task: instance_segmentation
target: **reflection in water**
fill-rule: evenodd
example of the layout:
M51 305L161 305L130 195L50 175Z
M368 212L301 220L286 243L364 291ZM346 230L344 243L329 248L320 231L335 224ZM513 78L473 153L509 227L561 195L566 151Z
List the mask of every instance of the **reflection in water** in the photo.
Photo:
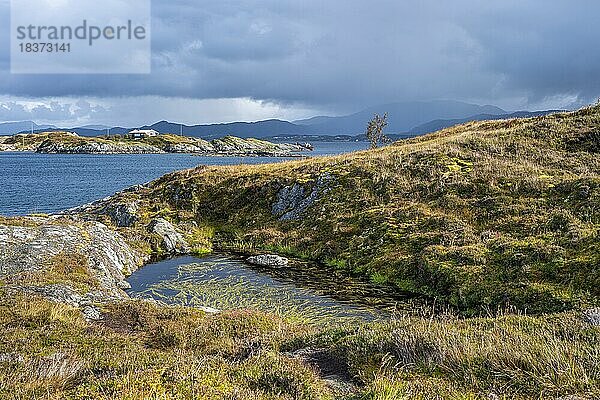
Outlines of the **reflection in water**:
M340 320L375 320L383 318L389 318L399 302L405 302L408 298L395 294L389 290L362 282L312 264L304 263L294 263L283 269L266 269L248 265L233 256L225 255L215 255L201 258L188 256L171 259L149 265L135 272L129 279L132 289L128 291L132 297L152 298L171 304L211 307L223 310L238 308L253 308L301 319L307 322L313 321Z

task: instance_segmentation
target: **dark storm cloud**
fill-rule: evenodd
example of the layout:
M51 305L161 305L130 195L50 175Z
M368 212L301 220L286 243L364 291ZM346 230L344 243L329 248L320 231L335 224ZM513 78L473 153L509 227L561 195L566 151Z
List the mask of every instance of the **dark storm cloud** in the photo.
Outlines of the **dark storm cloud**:
M0 42L2 48L0 93L6 95L35 96L87 96L104 97L149 95L198 98L232 98L247 97L287 104L298 103L333 109L350 109L391 101L434 98L477 99L490 103L519 98L537 102L552 96L578 95L580 101L588 101L600 94L600 54L595 47L600 31L597 21L600 3L592 0L516 1L489 2L457 0L453 1L342 0L312 1L240 1L154 0L153 5L153 71L151 75L49 76L11 75L8 71L8 43L4 34ZM3 24L8 25L8 5L1 2Z
M585 98L589 99L600 95L600 52L594 50L594 44L600 34L600 27L597 22L597 16L600 9L600 2L589 0L573 2L566 1L540 2L505 1L501 2L490 2L489 6L480 10L475 9L464 21L463 25L472 37L476 38L484 50L482 67L504 77L504 88L508 91L526 91L534 100L562 93L576 93ZM490 25L490 20L499 21Z

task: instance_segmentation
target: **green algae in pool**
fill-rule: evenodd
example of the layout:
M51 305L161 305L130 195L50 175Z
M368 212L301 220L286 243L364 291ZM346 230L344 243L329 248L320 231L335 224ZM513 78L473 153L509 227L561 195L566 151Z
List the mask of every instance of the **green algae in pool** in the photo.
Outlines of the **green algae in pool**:
M406 301L405 297L387 291L383 288L353 279L330 270L306 263L293 263L284 269L269 269L250 266L234 256L224 255L212 255L201 258L186 256L166 260L149 265L135 272L128 280L132 287L128 292L132 297L150 298L171 304L200 307L208 307L224 310L242 308L252 308L300 319L306 322L336 320L363 320L370 321L391 317L397 303Z

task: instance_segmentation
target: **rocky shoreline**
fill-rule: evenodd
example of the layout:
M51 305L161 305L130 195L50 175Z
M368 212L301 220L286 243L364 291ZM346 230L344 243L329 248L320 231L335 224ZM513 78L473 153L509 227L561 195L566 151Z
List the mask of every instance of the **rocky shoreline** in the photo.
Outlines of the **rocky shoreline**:
M80 309L87 319L101 319L100 307L104 304L130 299L125 291L131 287L125 279L138 269L155 260L192 253L192 247L184 235L186 230L158 216L145 222L140 220L138 204L130 199L147 189L147 185L136 185L110 197L52 215L44 216L0 217L0 278L4 283L3 287L8 293L37 295L54 302L66 304ZM289 259L271 254L248 256L247 263L272 268L285 268ZM82 274L88 275L81 286L73 281L74 271L68 269L70 264L75 269L82 268Z
M88 319L100 318L100 305L130 299L125 290L129 288L126 278L138 269L154 260L193 253L192 242L188 238L194 226L174 225L162 217L144 218L140 213L144 205L139 202L150 188L148 184L133 186L112 196L49 216L0 217L0 277L5 283L4 289L12 293L34 294L55 302L67 304L79 308ZM307 195L300 187L282 187L271 212L277 216L286 213L299 213L316 199L324 189L320 187ZM289 259L273 254L248 254L247 263L270 268L284 268L288 265ZM84 270L82 274L88 275L83 285L75 285L72 279L73 271L66 271L65 276L56 273L55 268L62 270L72 262ZM87 278L95 283L89 285Z
M182 153L204 156L268 157L303 157L304 153L312 150L312 146L308 144L290 143L275 143L256 139L227 136L209 141L203 139L166 134L137 140L121 138L89 137L82 137L70 132L45 132L36 134L8 136L0 137L0 151L25 151L46 154L149 154Z

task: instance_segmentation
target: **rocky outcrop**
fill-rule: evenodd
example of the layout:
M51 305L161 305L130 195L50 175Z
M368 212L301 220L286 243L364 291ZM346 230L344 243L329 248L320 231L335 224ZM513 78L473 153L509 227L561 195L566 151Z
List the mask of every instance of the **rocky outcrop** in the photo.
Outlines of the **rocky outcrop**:
M162 218L158 218L150 222L147 227L149 233L159 236L161 239L161 247L163 251L169 254L181 254L188 253L190 249L187 242L180 233L176 231L175 227L169 222Z
M14 139L10 136L0 136L0 151L17 151L17 149L12 142L13 142Z
M63 211L59 214L74 217L86 220L99 220L101 223L105 221L104 217L108 217L113 224L118 227L133 227L139 220L138 212L139 204L139 199L136 194L148 188L147 184L142 184L129 187L114 195Z
M301 360L305 363L313 366L317 371L324 381L332 390L337 395L343 398L355 398L359 391L349 370L347 362L326 348L313 348L309 347L286 353L290 357Z
M9 144L0 144L0 151L5 152L14 152L19 151L19 149L13 145Z
M206 154L213 153L214 149L212 145L207 141L198 139L190 143L180 143L168 144L162 149L169 153L179 153L202 154Z
M272 214L279 217L279 221L294 220L299 219L306 210L318 200L319 196L325 193L329 190L330 184L333 178L330 174L324 174L318 177L310 192L303 186L297 183L290 186L285 186L278 192L276 201L272 207Z
M299 155L300 152L312 150L312 146L305 144L304 145L298 144L275 143L251 138L245 139L231 136L227 136L222 138L216 139L210 141L188 138L194 142L186 143L178 143L165 145L162 149L169 153L187 153L211 156L242 156L240 157L253 156L287 157Z
M271 268L280 268L288 266L289 261L287 258L276 255L270 254L266 254L264 255L260 255L248 257L246 261L251 264Z
M81 137L74 133L66 132L43 132L19 137L0 137L0 151L16 150L21 151L32 151L48 154L146 154L169 153L184 153L211 156L238 156L242 157L251 156L288 157L299 156L301 152L313 150L309 144L281 144L257 139L228 136L210 141L197 138L166 134L139 140L119 138L91 137Z
M36 150L37 153L55 154L149 154L164 153L166 152L154 146L142 143L135 142L130 144L121 142L109 143L90 140L80 141L59 141L52 139L48 139L41 143Z
M0 279L6 284L1 288L8 293L22 293L40 296L52 301L67 304L80 309L87 320L102 319L99 304L127 299L127 294L123 291L132 288L125 279L150 259L148 255L131 247L122 235L99 222L81 220L75 214L42 218L28 217L1 220L0 227ZM169 221L158 217L147 225L148 237L156 238L160 243L160 253L172 255L190 252L188 243ZM120 203L109 207L105 203L103 209L111 209L115 220L120 221L120 226L133 224L136 208L130 203ZM87 277L80 284L76 277L82 274ZM207 308L206 312L219 312Z
M63 218L50 217L48 218L21 218L12 225L0 223L0 279L22 276L51 269L65 260L59 257L71 257L81 264L98 283L98 292L87 297L110 299L126 297L122 289L124 279L143 264L147 260L147 256L129 246L123 237L99 222L90 221L86 222ZM72 303L74 298L69 288L61 291L43 284L43 288L33 289L30 284L23 289L41 293L66 303ZM79 292L78 296L87 296Z
M231 136L227 136L222 138L213 140L209 143L214 149L214 153L218 155L225 155L256 156L287 157L297 155L301 152L313 150L311 148L298 144L276 143L251 138L243 139Z

